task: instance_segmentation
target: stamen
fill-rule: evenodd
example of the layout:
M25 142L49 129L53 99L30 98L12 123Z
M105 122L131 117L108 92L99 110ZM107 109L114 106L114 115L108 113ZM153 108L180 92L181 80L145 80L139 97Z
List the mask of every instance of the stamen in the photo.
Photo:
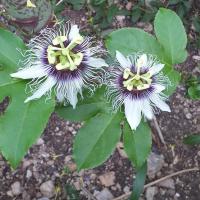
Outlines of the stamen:
M67 41L67 37L65 36L58 36L52 40L53 45L60 45L60 47L56 47L51 45L48 46L47 52L48 60L49 64L55 64L55 68L58 70L61 70L68 69L72 71L78 68L76 67L81 63L83 59L83 55L81 52L77 53L76 54L72 52L72 49L77 45L82 43L84 39L83 38L83 37L79 35L71 41L69 45L66 47L64 46L64 42Z
M151 74L148 72L144 74L141 74L140 76L140 71L137 70L136 74L132 73L130 69L128 68L127 68L124 70L123 77L125 80L124 82L123 80L123 84L126 89L130 91L134 90L132 89L143 90L149 88L152 82Z
M68 46L66 47L69 49L73 49L77 44L81 44L83 41L84 40L82 36L80 35L78 36L72 40Z
M54 44L52 45L56 45L55 46L66 41L67 41L67 36L58 36L54 39L53 39L52 43Z

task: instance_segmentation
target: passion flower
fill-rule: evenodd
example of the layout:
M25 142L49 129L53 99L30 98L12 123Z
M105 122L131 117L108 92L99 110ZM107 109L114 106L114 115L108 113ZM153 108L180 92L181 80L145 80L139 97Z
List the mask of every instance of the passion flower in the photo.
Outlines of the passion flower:
M143 114L147 119L152 120L156 107L163 111L170 112L170 107L164 102L167 98L162 92L166 87L169 82L168 78L160 71L164 68L164 64L159 63L152 55L140 54L136 54L130 55L126 57L117 50L116 55L117 61L110 69L106 76L107 88L107 94L108 98L112 101L113 109L116 110L124 103L126 117L129 124L132 129L136 129L140 122Z
M56 97L59 102L69 102L75 109L78 99L77 97L78 93L82 96L82 88L94 89L94 84L98 82L100 68L107 65L101 57L105 52L100 44L98 44L90 37L85 37L80 35L78 25L71 25L69 22L65 24L56 26L55 28L45 28L40 34L40 35L30 40L29 44L27 45L29 49L25 53L25 58L22 63L24 67L17 72L11 74L11 77L26 79L32 79L29 85L33 94L24 101L27 102L39 98L45 94L51 94L52 87L55 89Z

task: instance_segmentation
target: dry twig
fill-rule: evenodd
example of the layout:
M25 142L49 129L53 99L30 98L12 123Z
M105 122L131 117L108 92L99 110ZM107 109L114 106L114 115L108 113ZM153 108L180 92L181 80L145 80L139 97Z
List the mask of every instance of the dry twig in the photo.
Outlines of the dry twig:
M156 117L154 115L153 122L159 137L162 143L166 146L166 142L165 141L161 130L157 121Z

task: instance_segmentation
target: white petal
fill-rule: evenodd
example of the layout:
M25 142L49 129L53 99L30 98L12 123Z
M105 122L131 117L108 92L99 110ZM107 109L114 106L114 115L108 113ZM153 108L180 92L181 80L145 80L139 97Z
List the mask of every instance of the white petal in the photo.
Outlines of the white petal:
M56 95L57 99L59 102L63 102L64 100L64 103L68 102L75 108L78 101L77 94L78 96L78 92L82 97L82 88L84 84L82 79L78 78L80 79L76 78L78 79L68 80L67 82L67 80L63 82L59 82L56 87Z
M152 66L149 70L150 74L153 75L157 74L158 73L163 69L164 65L165 64L159 64Z
M75 109L76 105L78 101L77 94L78 96L78 91L73 89L74 88L72 88L68 90L67 98L74 109Z
M60 92L58 94L58 91L56 95L58 102L63 102L65 98L64 94Z
M157 94L153 94L150 96L150 100L159 108L163 111L170 112L171 112L170 108Z
M36 90L36 92L31 96L26 99L25 102L26 103L34 99L37 99L44 95L44 94L50 90L51 90L52 87L56 84L56 80L52 77L48 77L46 81L40 86L38 90Z
M137 59L136 66L141 68L142 67L148 66L147 65L147 55L145 54L143 54Z
M150 101L148 100L143 100L142 109L142 111L147 119L151 120L153 117L153 113L152 108L150 104Z
M139 101L128 99L130 98L126 98L124 102L125 108L125 114L128 122L132 130L137 128L137 127L139 124L141 120L141 106Z
M82 97L82 88L84 83L83 83L82 79L78 79L74 80L70 82L69 81L67 85L66 92L67 98L70 103L75 110L76 105L78 101L77 95L79 94L77 93L80 93Z
M155 93L159 93L163 91L165 88L165 86L159 84L156 84L152 86L155 88Z
M108 67L108 64L103 60L105 59L99 58L89 57L89 58L85 63L90 66L97 68L99 68L103 66Z
M69 39L72 40L77 37L79 36L79 29L77 25L72 25L71 30L70 28Z
M25 68L15 73L10 74L11 77L19 78L23 79L27 79L38 78L45 76L47 74L46 70L42 67L36 66L32 66L34 67Z
M123 68L131 68L131 64L130 60L126 58L123 54L118 51L116 51L116 57L118 61Z

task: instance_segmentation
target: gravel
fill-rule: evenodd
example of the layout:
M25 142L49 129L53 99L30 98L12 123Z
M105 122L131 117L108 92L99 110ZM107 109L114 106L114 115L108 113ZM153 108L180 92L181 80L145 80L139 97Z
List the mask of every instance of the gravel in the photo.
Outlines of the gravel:
M148 158L147 167L148 167L147 170L147 175L149 179L151 179L155 178L156 174L161 170L164 165L164 156L162 155L157 154L153 152L151 152Z
M103 190L99 192L97 190L94 195L95 196L97 200L112 200L113 198L113 196L111 192L106 188L103 189Z
M158 184L159 186L164 187L169 189L173 189L174 191L175 187L175 184L173 179L172 178L168 178L170 179L167 179L163 181Z
M115 176L115 172L113 171L109 172L108 172L104 174L99 176L99 181L100 179L101 184L107 187L111 186L115 184L115 178L116 180Z
M15 182L11 185L11 190L13 195L16 196L20 195L22 192L22 190L21 185L19 181Z
M41 184L40 188L40 192L46 197L49 197L50 198L54 196L55 190L54 183L50 180L48 181L47 181Z
M145 194L146 200L154 200L154 196L158 193L158 188L156 187L148 187L146 190Z

